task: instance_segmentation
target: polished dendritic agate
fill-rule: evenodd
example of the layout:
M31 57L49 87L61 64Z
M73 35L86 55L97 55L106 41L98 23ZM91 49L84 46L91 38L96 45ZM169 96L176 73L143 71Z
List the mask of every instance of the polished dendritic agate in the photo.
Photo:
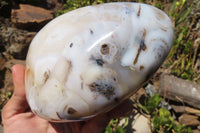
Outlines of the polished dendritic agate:
M90 6L78 9L65 14L58 17L49 23L36 35L31 44L28 53L26 63L26 94L28 102L33 112L45 119L52 121L70 121L83 120L104 112L108 111L130 96L158 69L170 50L173 40L173 26L168 16L162 11L154 7L148 5L136 3L109 3L94 6Z

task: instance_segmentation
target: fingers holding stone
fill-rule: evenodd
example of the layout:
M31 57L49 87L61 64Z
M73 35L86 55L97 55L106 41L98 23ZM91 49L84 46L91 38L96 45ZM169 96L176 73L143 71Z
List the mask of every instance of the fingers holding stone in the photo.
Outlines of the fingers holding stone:
M28 104L26 100L25 91L24 78L25 74L24 76L25 67L21 65L16 65L12 67L13 82L14 86L14 90L13 94L11 98L8 102L4 107L2 112L2 116L3 120L8 119L13 116L17 114L22 113L28 108Z

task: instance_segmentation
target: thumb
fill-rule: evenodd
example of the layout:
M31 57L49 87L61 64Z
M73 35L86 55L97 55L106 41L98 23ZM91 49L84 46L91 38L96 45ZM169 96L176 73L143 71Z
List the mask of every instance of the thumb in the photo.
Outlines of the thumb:
M17 114L25 112L29 106L26 100L25 91L25 80L24 82L25 76L25 67L21 65L14 65L12 68L13 82L14 86L14 90L13 94L11 98L4 107L2 111L2 120L4 121L8 119Z

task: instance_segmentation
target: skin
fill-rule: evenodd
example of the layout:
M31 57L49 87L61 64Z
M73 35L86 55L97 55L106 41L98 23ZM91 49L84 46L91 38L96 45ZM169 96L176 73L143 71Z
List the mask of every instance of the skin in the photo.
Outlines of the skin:
M132 103L128 100L122 103L111 111L104 114L101 114L86 121L75 122L61 123L55 123L47 121L39 117L31 112L30 108L27 102L25 94L25 85L24 87L25 80L24 82L25 67L21 65L15 65L12 69L13 80L14 86L14 90L13 94L11 98L4 107L2 111L2 119L4 127L4 133L37 133L95 133L102 133L107 125L109 123L110 119L120 117L126 115L130 113L132 109Z

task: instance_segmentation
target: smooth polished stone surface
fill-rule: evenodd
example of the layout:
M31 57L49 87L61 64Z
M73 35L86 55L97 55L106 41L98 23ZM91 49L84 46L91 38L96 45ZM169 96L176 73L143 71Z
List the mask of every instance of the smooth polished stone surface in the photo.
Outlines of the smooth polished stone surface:
M32 110L41 117L50 121L75 121L87 119L101 113L108 111L133 94L159 67L167 56L173 42L173 26L171 21L167 15L162 11L154 7L139 3L110 3L93 6L90 6L78 9L57 17L45 26L36 36L31 43L27 57L26 64L26 93L27 99Z

